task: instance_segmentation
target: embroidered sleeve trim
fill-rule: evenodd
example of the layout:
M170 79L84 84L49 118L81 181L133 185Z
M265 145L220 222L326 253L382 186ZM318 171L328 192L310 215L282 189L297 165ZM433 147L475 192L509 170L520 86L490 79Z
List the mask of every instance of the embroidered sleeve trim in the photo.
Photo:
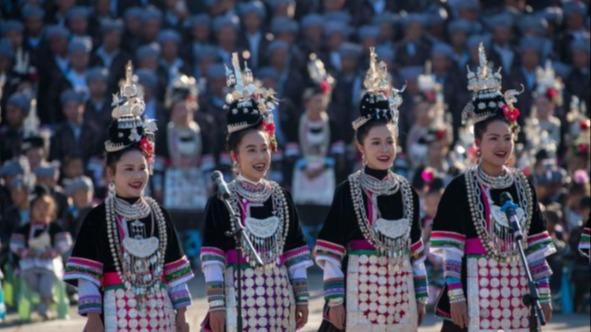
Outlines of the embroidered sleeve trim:
M339 262L341 261L345 255L346 251L344 247L338 244L328 241L317 239L316 246L314 251L314 255L317 262L319 262L323 257L327 257L332 258Z
M187 282L194 277L193 271L192 271L190 263L185 255L179 259L175 261L168 263L164 264L164 275L165 281L169 287L174 287Z
M64 276L64 280L70 280L83 279L93 283L100 287L103 274L103 264L97 261L80 257L70 257L67 262L66 267L66 272Z

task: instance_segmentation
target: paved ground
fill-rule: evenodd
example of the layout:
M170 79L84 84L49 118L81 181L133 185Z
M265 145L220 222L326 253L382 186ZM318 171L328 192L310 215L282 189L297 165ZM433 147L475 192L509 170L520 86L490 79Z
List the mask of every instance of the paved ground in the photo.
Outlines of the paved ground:
M0 325L0 331L23 332L76 332L81 331L84 325L84 321L82 317L78 316L74 307L72 307L70 319L45 322L37 322L20 325L16 324L14 315L10 315L6 323ZM556 331L587 332L591 331L590 324L590 317L586 315L557 315L549 326L543 331ZM302 331L314 331L319 325L321 321L321 311L323 301L321 295L321 281L319 273L311 273L311 291L310 316L308 324ZM198 331L199 323L204 316L207 310L207 303L204 297L204 291L200 285L203 285L201 277L199 280L191 283L192 294L196 297L194 303L188 312L188 317L191 327L191 331ZM441 325L440 320L430 314L425 320L419 330L421 332L432 332L439 331Z

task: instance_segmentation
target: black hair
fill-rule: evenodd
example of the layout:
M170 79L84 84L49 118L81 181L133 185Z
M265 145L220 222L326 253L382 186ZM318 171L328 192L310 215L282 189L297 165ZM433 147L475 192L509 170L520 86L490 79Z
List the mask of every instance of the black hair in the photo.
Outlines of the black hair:
M477 139L481 139L491 123L498 121L505 123L510 127L512 133L516 133L516 126L510 123L503 115L499 114L498 114L481 121L474 124L474 137Z
M45 197L47 197L53 201L54 211L55 209L54 214L58 213L57 212L57 202L53 195L51 193L48 187L43 185L37 185L33 188L32 193L32 198L30 202L30 206L33 207L39 201Z
M251 127L228 134L226 138L226 150L230 152L231 151L237 152L238 151L238 147L240 144L242 140L246 135L247 134L253 131L264 131L262 128L262 123L257 126Z
M358 143L362 145L364 140L368 135L370 130L375 127L382 125L388 125L390 122L385 119L372 119L360 127L355 131L355 138Z
M125 148L118 151L112 152L107 152L106 155L106 164L107 168L112 168L110 169L114 171L116 168L115 166L118 161L122 158L122 156L128 152L136 150L142 152L142 154L144 154L139 145L139 143L137 143L126 147Z
M444 188L445 190L445 185L443 180L441 177L437 176L431 182L426 184L426 193L429 194L441 192Z

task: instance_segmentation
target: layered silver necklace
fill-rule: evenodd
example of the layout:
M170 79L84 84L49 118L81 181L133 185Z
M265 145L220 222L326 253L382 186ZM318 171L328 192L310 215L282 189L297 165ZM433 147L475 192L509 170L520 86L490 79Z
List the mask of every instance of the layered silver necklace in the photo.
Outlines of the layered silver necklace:
M262 179L257 183L252 182L245 179L240 175L238 178L231 182L231 191L235 191L242 197L253 203L259 203L261 204L267 201L273 192L273 187L270 181Z
M493 176L486 174L483 170L481 166L477 166L477 175L480 182L491 188L496 189L504 189L508 188L512 186L514 182L514 176L513 172L504 167L501 174L497 176Z
M379 255L387 256L393 264L398 264L401 260L406 258L410 250L410 230L414 214L414 210L412 194L412 189L405 179L391 172L383 180L379 180L366 174L362 171L357 171L349 176L350 188L353 205L357 221L364 238L374 246ZM372 203L374 206L376 216L379 216L379 211L377 205L377 196L392 195L399 191L401 190L402 198L403 218L398 220L387 220L380 218L376 218L376 222L372 225L367 215L363 198L364 192L370 192L372 195Z
M519 206L523 211L522 222L522 227L524 234L528 233L532 219L533 205L533 195L530 187L524 174L511 169L506 170L506 174L502 175L504 179L495 183L493 187L489 178L485 183L481 176L481 171L479 167L472 167L465 172L467 194L472 220L479 238L486 251L488 257L504 262L518 259L517 245L514 240L512 230L508 223L499 219L494 212L495 207L491 203L489 215L491 221L487 224L485 204L483 200L488 199L489 193L484 194L481 185L489 188L496 189L506 189L515 184L517 192L517 202ZM511 185L507 186L508 180L505 178L509 176L511 177Z
M400 182L397 176L393 172L389 171L384 179L378 179L364 172L360 172L359 177L359 181L363 189L371 192L377 195L392 195L396 193L400 188Z
M117 197L109 196L105 202L107 222L107 232L109 245L116 270L126 289L134 293L141 308L147 296L156 292L160 287L160 282L162 274L167 243L166 221L162 211L156 202L148 197L142 197L136 203L131 204ZM128 234L121 234L117 223L118 215L131 222ZM150 236L147 236L144 223L140 219L151 217L151 229ZM158 232L158 238L154 235L156 228Z
M129 220L133 220L142 219L151 214L151 210L149 205L143 197L140 197L135 203L131 203L119 197L115 196L114 199L114 204L115 210L117 214L124 217Z
M272 201L272 215L265 219L250 218L250 209L244 210L245 216L244 235L248 237L256 252L262 260L264 266L271 266L277 263L282 254L289 229L290 218L288 206L286 198L280 186L273 182L265 180L260 183L254 183L242 180L236 179L229 183L229 187L231 194L231 201L232 208L236 211L242 211L240 203L244 200L248 201L248 204L263 205L270 197ZM250 247L246 244L246 240L243 235L240 246L248 263L253 267L257 266L255 254ZM241 220L233 220L231 223L232 233L242 226L238 224Z

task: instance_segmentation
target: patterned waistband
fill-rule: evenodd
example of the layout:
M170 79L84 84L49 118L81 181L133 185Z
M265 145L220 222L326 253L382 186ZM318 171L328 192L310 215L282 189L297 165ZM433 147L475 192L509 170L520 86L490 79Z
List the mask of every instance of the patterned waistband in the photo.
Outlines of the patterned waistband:
M103 276L102 282L102 286L106 288L107 287L119 286L123 286L124 284L122 280L117 272L105 272ZM164 279L161 280L164 281Z
M354 240L350 241L348 245L349 251L350 254L354 254L362 252L372 251L376 251L376 249L370 242L365 239L361 239L359 240ZM420 241L415 242L417 243L412 244L410 249L411 251L415 251L421 249L422 249L422 242Z
M479 238L469 238L471 239L466 239L465 246L465 253L468 255L485 255L486 251Z
M354 240L350 241L348 246L351 251L357 251L376 250L374 246L368 241L364 239L360 240Z
M249 264L249 263L244 256L244 255L241 251L241 254L239 258L238 255L238 251L234 249L229 250L225 252L226 263L228 264L237 265L237 264L241 265L245 264ZM279 258L278 261L279 264L283 264L284 260L281 258Z

